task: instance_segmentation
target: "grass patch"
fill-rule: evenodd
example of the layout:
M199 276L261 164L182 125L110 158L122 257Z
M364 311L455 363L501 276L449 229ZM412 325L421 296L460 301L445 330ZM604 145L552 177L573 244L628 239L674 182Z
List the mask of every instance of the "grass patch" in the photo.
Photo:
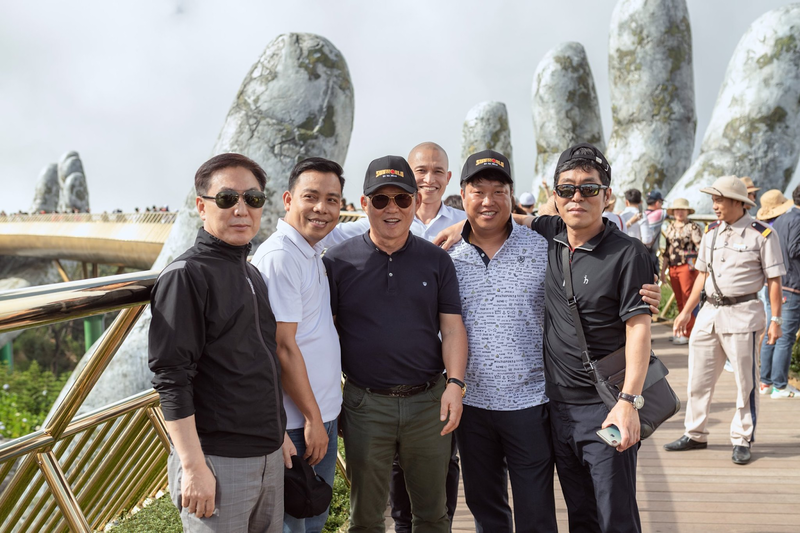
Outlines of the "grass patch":
M666 320L673 320L678 314L677 303L674 299L666 313L663 311L665 306L674 293L669 283L662 283L660 288L662 297L659 307L659 315L663 315Z
M179 533L183 531L178 510L173 504L167 493L137 512L120 520L118 524L111 529L114 533ZM336 533L347 523L349 516L349 488L337 470L334 482L330 514L323 531L327 533ZM343 454L343 442L339 438L338 447Z

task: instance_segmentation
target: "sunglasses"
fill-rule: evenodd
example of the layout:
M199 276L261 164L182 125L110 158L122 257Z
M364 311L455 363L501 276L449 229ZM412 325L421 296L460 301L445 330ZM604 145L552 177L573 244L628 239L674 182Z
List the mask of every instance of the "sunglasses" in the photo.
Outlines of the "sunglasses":
M215 200L216 205L222 209L228 209L233 207L239 203L240 194L234 191L222 191L213 196L200 195L204 199ZM252 208L262 208L266 201L266 196L264 192L248 190L242 193L245 203Z
M391 196L383 194L372 195L370 198L372 205L375 209L381 210L387 207L391 199L395 201L394 202L400 209L405 209L411 206L414 198L413 195L406 193L401 193Z
M555 186L555 191L558 196L564 198L572 198L578 189L583 197L594 197L598 195L601 190L608 189L608 186L592 183L590 184L577 185L563 184Z

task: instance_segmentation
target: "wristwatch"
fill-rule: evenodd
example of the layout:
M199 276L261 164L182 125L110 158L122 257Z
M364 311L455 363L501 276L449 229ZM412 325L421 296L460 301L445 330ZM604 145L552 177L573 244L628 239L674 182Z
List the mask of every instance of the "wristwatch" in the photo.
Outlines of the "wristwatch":
M643 396L639 395L632 395L622 392L618 393L618 400L623 400L632 404L635 409L638 410L643 409L645 401Z
M778 316L772 316L770 320L780 326L784 325L783 324L783 320L782 317Z
M462 381L455 378L449 378L446 383L448 384L453 383L460 387L462 392L462 398L464 398L465 397L467 388L465 383Z

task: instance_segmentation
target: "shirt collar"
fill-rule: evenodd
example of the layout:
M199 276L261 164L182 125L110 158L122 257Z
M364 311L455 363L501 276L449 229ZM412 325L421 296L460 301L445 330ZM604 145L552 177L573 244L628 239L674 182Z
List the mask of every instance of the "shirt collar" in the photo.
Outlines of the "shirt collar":
M321 254L324 247L319 241L313 248L298 231L293 226L281 219L279 219L277 224L276 233L284 235L301 251L306 258L311 258L318 254Z
M742 217L732 224L730 224L732 231L735 231L742 235L746 229L753 221L753 217L749 213L745 212L745 213ZM725 231L729 225L727 223L723 221L720 226L720 231Z
M604 239L610 232L618 230L615 224L611 221L604 218L604 229L585 243L575 248L590 252L594 250ZM569 244L566 226L563 231L554 237L554 240L569 247Z
M366 244L373 249L378 252L388 256L389 254L381 249L373 242L369 236L370 232L366 231L362 236ZM393 252L392 255L398 254L406 250L410 246L413 239L413 235L409 230L408 234L407 239L403 246L399 249Z
M469 240L472 230L471 226L468 219L465 219L464 224L461 235L463 241L469 243ZM506 225L507 234L506 235L506 241L510 236L513 229L513 217L509 217L509 219Z

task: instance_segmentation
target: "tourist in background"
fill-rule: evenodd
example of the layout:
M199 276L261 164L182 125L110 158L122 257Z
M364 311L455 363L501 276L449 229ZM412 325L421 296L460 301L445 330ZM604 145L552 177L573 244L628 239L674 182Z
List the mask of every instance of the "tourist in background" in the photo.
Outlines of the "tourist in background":
M674 219L665 231L666 245L661 268L661 281L666 283L666 275L668 271L671 286L676 300L679 313L683 310L692 290L697 274L695 264L698 254L698 248L702 239L702 229L698 224L689 220L688 216L696 211L690 207L688 200L678 197L667 210L668 215ZM673 337L673 344L687 344L695 319L694 315L691 315L684 333Z
M792 193L792 200L788 200L777 190L771 190L764 193L761 198L761 207L757 214L759 219L774 220L772 226L780 241L786 273L782 278L782 297L781 316L783 320L783 334L774 345L762 341L761 354L761 381L759 390L760 394L769 394L772 399L788 399L797 397L798 389L788 384L788 373L797 331L800 326L800 210L796 206L800 206L800 185ZM771 307L767 299L767 315L771 317Z
M616 202L616 197L613 193L609 193L609 198L606 205L603 213L603 217L613 222L617 226L620 231L625 232L626 227L621 215L614 213L614 209Z
M641 206L642 199L642 195L640 191L636 189L628 189L624 194L626 207L620 214L624 223L628 235L642 242L642 227L645 222L643 218Z

